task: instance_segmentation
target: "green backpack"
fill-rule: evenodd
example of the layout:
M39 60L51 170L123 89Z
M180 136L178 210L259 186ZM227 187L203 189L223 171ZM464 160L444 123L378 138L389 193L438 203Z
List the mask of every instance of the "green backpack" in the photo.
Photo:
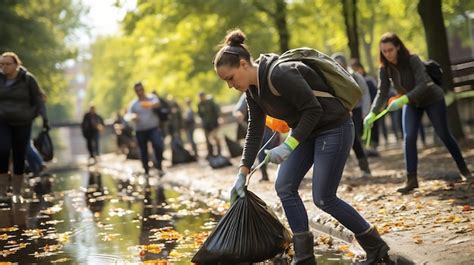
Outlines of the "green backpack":
M291 49L280 55L278 59L270 65L267 78L270 90L275 96L281 96L272 84L270 76L273 70L280 63L292 61L300 61L310 67L318 73L322 73L327 84L335 91L335 95L322 91L318 91L317 88L313 88L313 94L317 97L331 97L339 99L345 108L350 111L359 101L363 92L351 75L331 57L323 53L311 48L302 47L302 48Z

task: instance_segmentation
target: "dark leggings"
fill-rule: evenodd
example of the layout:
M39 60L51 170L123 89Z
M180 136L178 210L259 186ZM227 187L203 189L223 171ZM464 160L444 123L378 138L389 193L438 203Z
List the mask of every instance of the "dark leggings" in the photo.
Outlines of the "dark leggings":
M418 160L417 153L417 133L420 126L423 113L426 112L433 126L436 133L448 150L455 161L460 172L463 173L467 170L466 164L456 140L452 135L448 127L446 107L444 99L441 100L423 108L419 108L410 105L406 105L403 110L403 124L405 143L405 155L406 169L408 174L415 175L417 174L417 164Z
M29 143L31 131L31 124L14 126L10 125L4 121L0 120L0 174L8 173L9 165L10 153L12 153L13 159L13 173L16 175L20 175L24 173L25 162L25 158L27 147Z

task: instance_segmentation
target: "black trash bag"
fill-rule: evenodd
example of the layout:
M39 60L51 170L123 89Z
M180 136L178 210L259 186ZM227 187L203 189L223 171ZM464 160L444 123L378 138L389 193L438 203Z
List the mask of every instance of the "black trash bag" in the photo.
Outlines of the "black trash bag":
M262 200L250 191L246 191L246 197L238 199L230 208L219 222L214 230L209 236L194 256L191 261L198 264L233 264L243 262L261 262L274 257L278 254L283 252L289 247L291 240L291 235L287 228L281 223L275 215Z
M130 146L128 149L128 151L126 157L129 160L139 160L140 158L140 151L138 147L136 146Z
M232 164L228 158L221 155L212 155L214 156L209 156L207 159L209 163L210 166L214 169L222 168L227 166L231 166Z
M53 146L52 141L49 134L49 130L47 130L43 129L38 135L37 137L33 139L33 144L40 154L42 156L43 160L47 162L52 160L54 156L54 150Z
M184 148L183 144L178 140L173 139L171 143L172 153L172 163L173 165L183 163L195 162L196 158L190 154L190 152Z
M240 156L242 154L243 150L242 146L236 141L234 141L227 136L224 136L227 147L228 147L229 153L232 158Z

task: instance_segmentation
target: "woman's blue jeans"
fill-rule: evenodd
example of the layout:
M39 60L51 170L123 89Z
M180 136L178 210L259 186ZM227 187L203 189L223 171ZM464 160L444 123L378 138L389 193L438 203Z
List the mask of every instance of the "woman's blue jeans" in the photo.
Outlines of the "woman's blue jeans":
M433 126L436 133L448 150L455 161L460 172L463 173L468 170L466 164L456 140L452 135L448 127L447 118L446 105L444 99L441 100L426 107L422 108L409 105L405 105L403 109L403 127L405 140L404 145L406 168L408 175L417 175L417 164L418 160L417 153L417 133L420 126L423 113L426 112Z
M347 228L356 234L359 234L367 230L370 226L366 220L350 205L337 197L336 193L342 176L343 170L354 140L354 126L352 121L349 117L343 124L336 128L325 131L321 133L315 138L311 138L301 143L291 154L288 159L279 166L275 185L276 191L282 203L288 221L293 233L303 232L309 230L307 212L298 192L300 184L305 175L311 167L313 167L312 184L312 194L314 203L321 209L331 215Z

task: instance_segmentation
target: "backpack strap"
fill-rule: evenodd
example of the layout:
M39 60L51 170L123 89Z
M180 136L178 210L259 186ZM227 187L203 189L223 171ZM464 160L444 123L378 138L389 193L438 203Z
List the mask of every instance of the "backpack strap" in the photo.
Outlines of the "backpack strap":
M270 90L273 95L277 96L281 96L281 95L273 85L271 79L271 75L273 71L273 70L280 62L277 60L275 60L270 66L267 76L267 82ZM335 98L335 96L329 93L324 91L320 91L312 89L313 95L317 97Z

